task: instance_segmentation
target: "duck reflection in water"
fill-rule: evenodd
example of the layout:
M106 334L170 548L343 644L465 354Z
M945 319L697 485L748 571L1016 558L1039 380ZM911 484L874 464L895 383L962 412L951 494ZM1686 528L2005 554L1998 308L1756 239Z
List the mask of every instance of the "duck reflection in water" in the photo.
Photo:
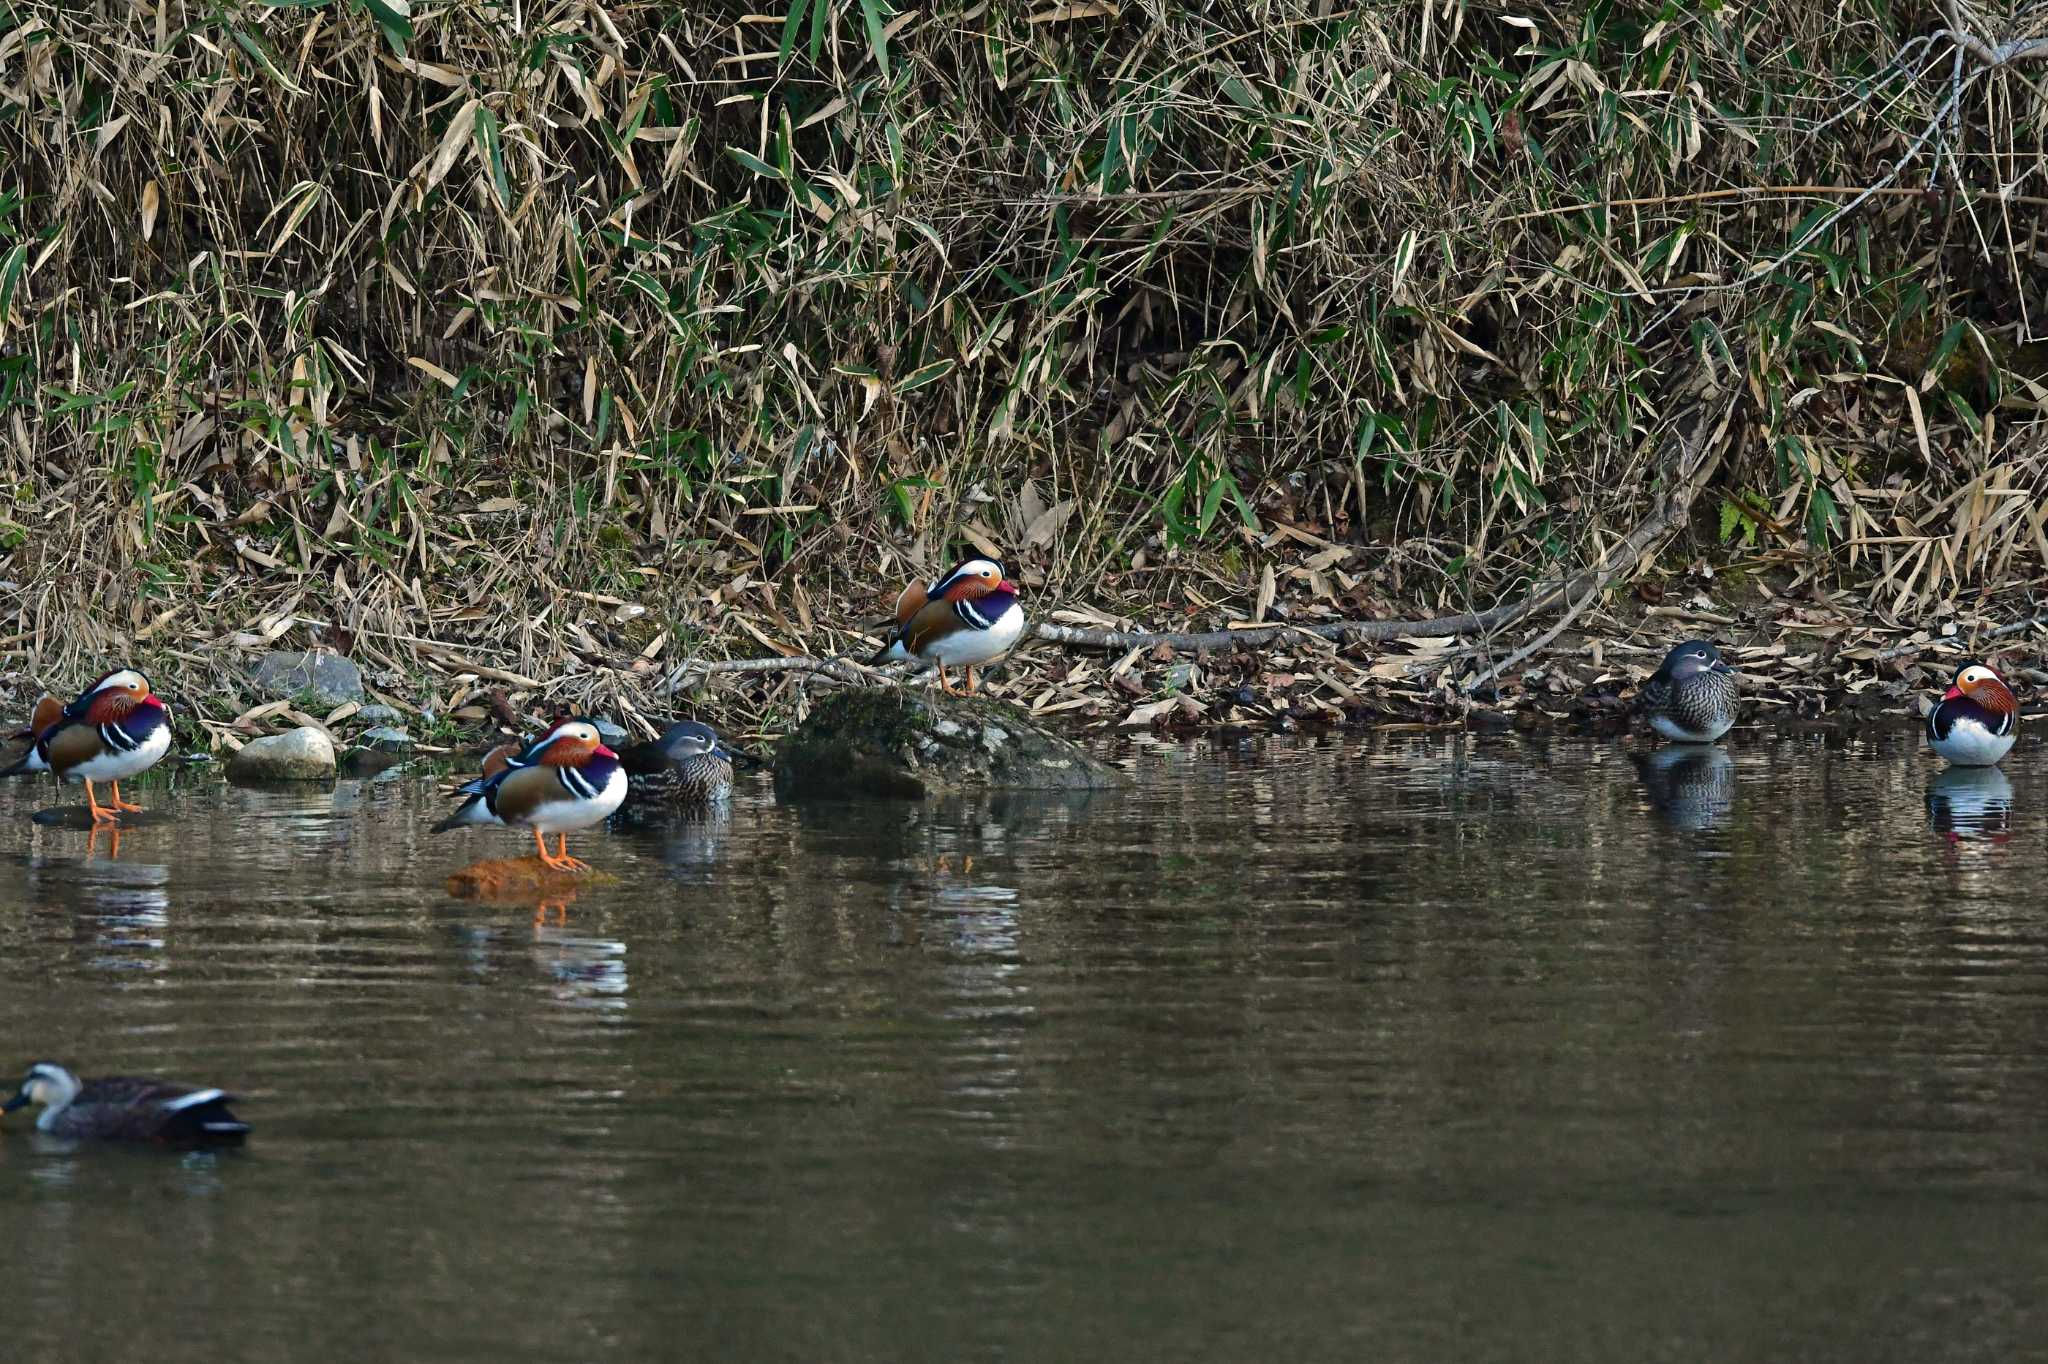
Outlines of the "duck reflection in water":
M1950 845L1981 842L2002 845L2011 838L2013 819L2013 787L2001 768L1990 766L1970 767L1951 766L1931 776L1925 801L1931 830Z
M628 1003L627 945L620 940L588 936L570 931L565 921L553 926L538 917L533 924L533 961L554 983L554 997L559 1003L613 1010L624 1010Z
M1648 753L1631 755L1654 814L1671 828L1692 832L1712 830L1725 825L1731 812L1735 793L1735 763L1728 751L1717 743L1660 747Z

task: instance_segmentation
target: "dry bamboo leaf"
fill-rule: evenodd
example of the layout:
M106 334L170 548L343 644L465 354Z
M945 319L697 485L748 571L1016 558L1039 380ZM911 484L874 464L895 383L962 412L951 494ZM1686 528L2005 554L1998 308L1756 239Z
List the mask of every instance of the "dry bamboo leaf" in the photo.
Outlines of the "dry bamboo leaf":
M1924 462L1931 463L1931 449L1927 423L1918 391L1911 385L1904 385L1903 390L1914 427L1918 446Z
M422 357L408 357L407 363L441 383L451 390L458 386L459 380L456 376L444 368Z
M443 180L455 162L470 145L477 112L481 106L481 99L471 98L452 118L433 155L422 184L422 190L431 190Z
M157 182L152 178L145 185L142 193L140 211L141 235L146 242L152 238L158 214L160 194Z
M1076 499L1067 499L1040 513L1027 524L1023 537L1023 544L1028 548L1038 548L1049 547L1079 507Z

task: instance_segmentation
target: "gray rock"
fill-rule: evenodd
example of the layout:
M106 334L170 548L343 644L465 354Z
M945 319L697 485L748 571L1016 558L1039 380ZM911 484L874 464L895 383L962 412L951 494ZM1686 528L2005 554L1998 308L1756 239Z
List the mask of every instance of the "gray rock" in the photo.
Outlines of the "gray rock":
M600 737L607 746L615 746L630 739L628 732L607 718L597 716L593 721Z
M779 749L775 772L776 793L786 798L924 797L962 791L987 789L1096 790L1129 784L1123 773L1095 759L1071 741L1042 728L1017 708L982 698L955 698L920 689L875 688L842 690L824 698Z
M365 694L362 672L353 661L331 654L275 652L263 656L252 673L252 682L260 692L276 698L304 699L312 704L330 709L352 701L361 701Z
M352 718L359 722L372 725L387 725L400 723L403 718L402 713L394 707L374 703L361 707Z
M244 782L329 780L336 775L336 756L333 744L324 731L305 725L286 734L262 737L251 741L229 759L225 772L230 780Z
M394 753L410 750L414 744L408 732L402 727L381 726L366 731L359 736L359 742L366 747Z

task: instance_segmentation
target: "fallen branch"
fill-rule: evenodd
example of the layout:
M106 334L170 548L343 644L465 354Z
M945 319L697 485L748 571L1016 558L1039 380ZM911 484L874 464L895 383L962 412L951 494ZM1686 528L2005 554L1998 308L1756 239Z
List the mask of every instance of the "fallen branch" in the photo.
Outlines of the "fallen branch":
M1598 581L1573 603L1548 630L1498 663L1476 675L1463 684L1462 690L1469 696L1491 681L1500 677L1546 648L1574 622L1584 609L1600 596L1607 584Z
M681 661L662 681L659 688L669 695L680 690L684 679L693 674L758 674L788 672L811 673L854 685L887 679L887 674L848 659L824 659L801 655L764 658L719 660L691 659Z

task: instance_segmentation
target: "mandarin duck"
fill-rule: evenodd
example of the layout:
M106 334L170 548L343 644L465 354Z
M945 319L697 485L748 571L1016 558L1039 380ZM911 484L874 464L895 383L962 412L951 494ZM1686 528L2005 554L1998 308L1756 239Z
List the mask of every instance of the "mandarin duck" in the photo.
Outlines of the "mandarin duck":
M489 750L481 761L481 775L464 782L456 788L457 794L472 795L482 792L489 779L503 767L521 765L522 756L549 737L558 729L572 721L573 717L557 714L532 740L522 737Z
M96 826L116 824L120 812L139 812L141 807L122 800L118 781L140 774L160 761L169 750L171 739L167 706L152 693L147 678L134 669L119 669L103 675L67 706L47 695L36 705L29 728L13 737L32 740L27 753L14 766L0 771L2 777L51 771L59 781L84 781L91 818ZM94 781L109 781L112 789L112 805L100 806L93 789Z
M462 788L469 796L454 814L434 826L434 833L477 824L526 828L532 832L541 862L558 871L588 871L588 864L567 855L566 832L601 823L620 807L629 781L617 754L604 745L594 722L579 718L557 723L520 754L508 758L500 748L486 758L483 778ZM550 854L543 837L548 833L560 834L559 850Z
M1702 640L1690 640L1673 647L1656 673L1642 687L1636 703L1656 732L1666 738L1689 743L1711 743L1726 734L1736 720L1738 692L1733 672L1713 643Z
M146 1077L111 1077L82 1081L65 1067L49 1062L32 1063L18 1091L0 1107L0 1115L33 1104L43 1107L35 1125L40 1131L58 1137L147 1142L175 1146L240 1143L250 1130L227 1106L235 1097L217 1088L198 1088Z
M1997 764L2014 745L2018 720L2018 701L2009 687L1990 666L1973 660L1960 663L1942 699L1926 713L1928 742L1934 752L1956 766L1985 767Z
M869 660L870 666L892 660L914 659L936 666L941 687L950 694L957 694L944 675L947 664L962 666L966 671L968 692L974 689L973 668L1006 654L1023 637L1025 622L1016 584L1006 578L1001 564L985 557L966 560L930 584L910 584L897 597L893 622L882 649Z
M625 749L621 760L629 776L628 803L703 808L729 799L734 776L734 756L711 728L699 722L686 720L669 727L658 739Z

